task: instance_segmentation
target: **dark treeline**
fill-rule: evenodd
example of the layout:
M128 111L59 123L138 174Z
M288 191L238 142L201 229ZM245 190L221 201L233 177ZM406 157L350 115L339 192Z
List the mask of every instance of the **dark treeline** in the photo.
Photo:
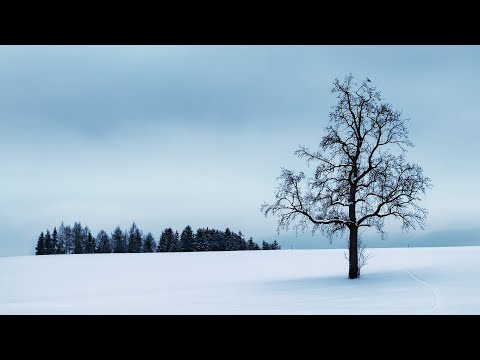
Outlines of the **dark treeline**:
M122 230L118 225L110 235L105 230L100 230L97 235L93 236L88 226L82 226L80 222L75 222L73 226L66 225L62 222L58 229L55 227L52 232L48 229L39 236L36 248L36 255L67 254L108 253L170 252L219 251L257 250L277 250L281 249L276 240L272 243L263 242L261 247L250 238L246 241L240 230L237 234L228 228L224 231L206 228L199 228L195 234L190 226L185 227L180 234L169 227L164 230L158 239L158 244L151 232L144 234L134 222L128 230Z

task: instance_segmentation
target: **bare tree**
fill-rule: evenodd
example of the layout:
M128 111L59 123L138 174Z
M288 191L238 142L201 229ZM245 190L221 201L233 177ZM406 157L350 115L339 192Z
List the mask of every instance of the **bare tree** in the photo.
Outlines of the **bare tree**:
M349 279L360 277L358 232L361 227L375 228L384 237L384 221L388 216L401 220L403 231L419 226L423 230L428 210L419 206L420 197L430 186L430 179L424 176L421 166L409 163L404 159L407 148L413 146L408 137L406 122L400 111L394 110L390 104L383 101L379 92L372 86L370 81L364 81L359 85L353 82L353 75L348 75L342 83L336 78L331 92L336 95L338 102L331 110L329 124L325 129L326 135L322 138L318 150L313 152L305 147L300 147L295 153L298 157L305 158L308 165L315 163L314 173L307 177L304 172L297 173L283 168L279 177L280 183L275 192L276 201L272 204L262 203L261 210L266 217L270 214L278 216L278 232L282 229L288 230L290 224L297 231L312 226L312 233L319 229L331 240L334 235L349 230Z

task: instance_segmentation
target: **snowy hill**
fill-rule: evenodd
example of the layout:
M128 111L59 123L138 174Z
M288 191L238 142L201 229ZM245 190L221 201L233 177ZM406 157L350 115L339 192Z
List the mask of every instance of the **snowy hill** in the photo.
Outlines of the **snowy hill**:
M369 249L372 257L358 280L346 280L347 266L342 249L181 253L66 255L10 257L0 258L0 314L431 314L480 314L480 247Z

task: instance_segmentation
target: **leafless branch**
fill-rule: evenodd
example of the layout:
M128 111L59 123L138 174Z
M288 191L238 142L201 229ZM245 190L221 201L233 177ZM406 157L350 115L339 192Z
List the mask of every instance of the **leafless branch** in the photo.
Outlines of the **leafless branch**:
M377 89L365 81L358 85L353 80L353 76L348 75L343 82L335 79L332 91L336 96L338 101L330 113L330 120L317 151L312 151L301 145L294 154L306 160L308 165L314 165L312 174L298 173L283 169L278 179L279 184L275 192L275 201L271 204L264 203L260 208L266 217L270 214L278 216L278 231L288 229L291 224L297 232L312 226L312 233L319 229L332 240L332 236L348 229L356 234L359 227L374 228L384 237L384 219L390 216L401 221L403 230L419 227L424 229L427 211L419 205L421 198L430 186L430 179L424 176L422 168L405 160L407 148L413 146L408 137L407 120L403 118L401 111L394 110L391 104L384 101ZM369 259L364 257L362 261Z

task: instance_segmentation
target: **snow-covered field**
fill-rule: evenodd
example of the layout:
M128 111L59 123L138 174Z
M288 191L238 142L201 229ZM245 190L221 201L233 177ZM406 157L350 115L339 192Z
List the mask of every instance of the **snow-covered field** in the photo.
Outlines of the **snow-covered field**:
M432 314L480 314L480 247L370 249L372 257L363 271L361 279L346 280L347 268L343 250L303 250L179 253L71 255L10 257L0 258L0 314Z

